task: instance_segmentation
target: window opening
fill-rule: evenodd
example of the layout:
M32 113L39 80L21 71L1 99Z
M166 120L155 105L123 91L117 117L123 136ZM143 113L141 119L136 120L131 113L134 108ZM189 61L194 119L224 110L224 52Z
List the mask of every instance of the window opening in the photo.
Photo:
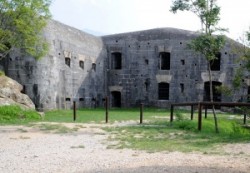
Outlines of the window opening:
M70 58L66 57L65 60L65 64L69 66L70 68L70 60L71 62Z
M84 69L84 61L79 61L79 67L83 69Z
M161 52L159 53L160 61L160 70L170 70L170 53L168 52Z
M71 99L70 98L66 98L65 101L71 101Z
M82 102L84 101L84 98L79 98L79 101Z
M216 59L210 61L211 72L212 71L220 71L221 53L220 52L216 54Z
M159 83L158 86L158 94L159 100L169 100L169 83Z
M185 60L183 58L181 61L182 66L183 65L185 65Z
M94 63L92 63L92 70L96 71L96 64Z
M218 91L217 87L219 87L223 84L220 82L212 81L212 85L213 97L213 101L217 102L221 102L221 93L222 92ZM210 82L208 81L209 82L205 82L204 85L204 101L210 101Z
M112 64L112 69L122 69L122 54L119 52L114 52L111 54Z
M184 93L184 84L182 82L181 85L180 83L181 93Z

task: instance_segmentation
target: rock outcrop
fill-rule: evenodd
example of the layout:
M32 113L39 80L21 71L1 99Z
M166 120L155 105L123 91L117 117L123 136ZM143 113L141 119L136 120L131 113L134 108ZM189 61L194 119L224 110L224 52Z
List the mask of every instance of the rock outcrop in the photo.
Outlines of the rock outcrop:
M35 109L35 106L31 99L26 95L22 93L21 92L23 88L23 86L14 80L6 76L2 75L1 77L0 75L0 106L7 105L13 105L13 104L21 106L22 108L31 109Z

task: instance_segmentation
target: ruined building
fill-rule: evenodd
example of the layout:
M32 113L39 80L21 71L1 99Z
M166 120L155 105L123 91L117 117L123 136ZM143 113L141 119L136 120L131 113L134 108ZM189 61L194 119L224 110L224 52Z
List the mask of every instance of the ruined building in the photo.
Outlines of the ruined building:
M50 45L50 50L47 56L37 61L33 57L22 56L17 52L11 54L10 58L5 60L0 67L5 69L6 74L20 83L24 86L23 92L28 94L35 104L38 109L58 109L71 108L73 100L77 101L77 107L88 107L103 106L106 95L110 100L110 107L132 107L137 106L142 102L147 106L168 107L170 103L199 101L208 100L209 90L207 63L204 57L187 48L187 43L197 36L197 33L178 29L168 28L163 28L98 37L89 34L55 21L50 21L45 30L44 35ZM233 78L237 65L234 61L239 57L232 50L232 43L237 43L228 39L226 45L217 55L218 59L212 62L212 73L214 86L226 85L231 87ZM218 92L215 93L215 101L237 101L241 95L246 95L248 92L248 88L243 88L232 96L226 96ZM248 79L245 79L245 83L249 83Z

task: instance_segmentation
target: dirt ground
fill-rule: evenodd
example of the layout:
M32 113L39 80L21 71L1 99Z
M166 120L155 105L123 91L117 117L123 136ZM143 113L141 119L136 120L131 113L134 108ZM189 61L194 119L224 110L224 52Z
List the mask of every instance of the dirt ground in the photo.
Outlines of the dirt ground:
M100 128L107 125L94 124L66 124L67 126L79 128L74 132L60 134L41 130L38 126L27 127L25 126L0 126L0 173L58 173L83 173L113 173L117 172L124 173L194 173L245 173L250 172L250 140L248 144L227 145L223 148L226 154L222 155L212 155L197 153L165 152L149 153L141 151L126 149L106 149L109 143L108 138L109 134Z

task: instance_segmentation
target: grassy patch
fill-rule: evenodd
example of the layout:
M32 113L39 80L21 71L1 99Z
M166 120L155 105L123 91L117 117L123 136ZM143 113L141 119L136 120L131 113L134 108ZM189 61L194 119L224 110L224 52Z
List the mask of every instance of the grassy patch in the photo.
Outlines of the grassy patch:
M8 124L23 124L31 122L38 121L40 120L40 115L34 110L24 110L20 108L21 107L14 105L10 105L12 106L1 106L0 109L0 123L1 125Z
M76 122L81 123L88 123L92 122L97 123L105 123L105 110L102 108L98 108L94 109L85 109L77 110L76 115ZM118 108L114 108L109 110L109 122L112 123L118 121L118 122L131 120L139 122L139 118L140 112L139 108L123 109ZM53 111L49 111L45 113L44 121L55 122L73 122L73 110L55 110ZM158 118L160 119L165 118L165 121L169 114L169 111L165 109L149 108L145 108L144 111L144 120L154 120Z
M220 133L216 135L214 128L214 123L211 115L208 119L203 119L203 127L201 132L197 130L197 120L185 120L187 115L180 115L183 120L174 121L171 125L169 122L158 121L152 122L142 125L131 126L123 127L108 127L103 129L111 133L110 134L109 141L118 141L116 145L112 144L107 148L129 148L134 149L145 150L150 152L161 151L175 151L190 152L197 151L209 154L210 153L222 153L221 147L226 144L237 143L242 143L249 142L250 138L250 129L245 128L238 122L242 122L237 119L229 120L227 114L219 114L219 125Z
M40 130L50 133L70 133L78 131L78 128L77 127L71 128L65 126L65 125L60 124L56 124L42 123L44 124L39 124L38 127Z

